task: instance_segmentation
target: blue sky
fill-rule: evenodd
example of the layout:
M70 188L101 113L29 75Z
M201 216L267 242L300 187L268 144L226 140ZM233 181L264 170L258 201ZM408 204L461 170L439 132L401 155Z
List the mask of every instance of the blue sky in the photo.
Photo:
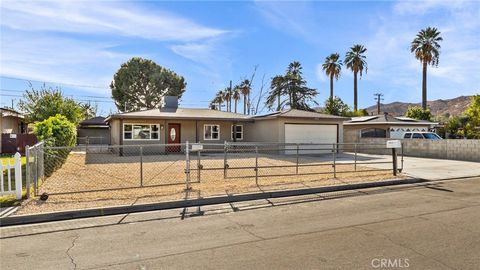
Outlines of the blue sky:
M27 89L27 78L37 87L44 81L49 86L60 86L66 94L81 100L96 100L103 115L116 110L109 100L110 92L108 86L115 72L123 62L134 56L149 58L185 77L188 85L182 100L182 107L206 107L216 91L227 86L231 79L234 83L251 76L255 65L259 65L253 85L254 97L258 96L264 75L267 89L270 77L283 73L290 62L301 61L309 86L319 89L318 103L322 104L329 94L329 82L319 67L327 55L336 51L343 56L350 46L359 43L367 47L368 72L359 82L359 108L374 104L373 93L382 92L386 103L396 101L421 102L421 65L409 51L409 44L419 30L428 26L438 27L444 39L438 68L430 68L428 82L429 100L480 93L480 1L331 1L302 2L242 1L188 1L184 2L140 1L7 1L1 1L1 40L0 69L1 106L10 105L13 98L16 103L22 90ZM353 101L353 74L344 68L339 80L335 83L335 93L351 106Z

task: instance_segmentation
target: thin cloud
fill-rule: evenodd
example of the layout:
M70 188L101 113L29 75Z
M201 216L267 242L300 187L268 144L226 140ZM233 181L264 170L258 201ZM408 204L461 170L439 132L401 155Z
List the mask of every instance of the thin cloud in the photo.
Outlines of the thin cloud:
M29 31L53 31L73 33L96 33L129 36L166 41L189 41L217 37L227 33L229 31L204 26L182 17L162 11L151 12L134 6L116 2L72 1L4 1L1 7L2 25L13 29Z

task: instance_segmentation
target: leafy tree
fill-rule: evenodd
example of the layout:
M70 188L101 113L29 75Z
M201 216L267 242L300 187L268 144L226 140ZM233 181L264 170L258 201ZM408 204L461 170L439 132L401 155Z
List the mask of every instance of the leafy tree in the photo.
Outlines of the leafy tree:
M325 102L325 104L322 110L322 113L339 116L347 116L350 114L350 110L349 106L342 101L339 97L335 97L333 98L328 98Z
M347 69L349 69L353 72L354 76L354 111L357 111L358 98L357 89L357 74L359 73L361 79L362 75L364 69L367 74L368 66L367 68L366 56L364 55L367 50L363 45L357 44L350 48L350 50L346 54L344 62Z
M278 94L288 96L288 100L283 105L288 106L292 109L296 109L313 111L309 104L319 104L314 99L318 93L316 89L307 87L305 79L303 77L302 68L300 63L295 61L289 64L286 74L280 79L280 75L273 78L279 82L272 82L271 89L267 98L266 106L271 108L275 99L279 100Z
M477 139L480 138L480 95L473 95L472 98L471 102L465 111L464 114L468 119L468 121L465 126L467 139L468 138L473 138Z
M221 111L222 104L224 100L224 91L221 90L217 92L214 98L211 102L210 105L212 108L218 106L217 110Z
M339 77L341 72L341 68L343 64L338 53L334 53L326 57L324 64L323 63L322 68L325 72L328 77L329 75L330 81L330 98L334 99L333 88L333 81L334 77L337 81Z
M26 90L22 98L19 103L20 110L24 112L27 122L35 122L42 121L58 114L65 116L70 122L77 124L81 121L95 115L95 109L90 104L78 102L73 99L64 96L60 88L46 88L45 84L39 90L35 90L31 84L30 86L31 90Z
M429 109L425 110L422 107L418 106L409 106L407 109L406 114L405 114L407 117L419 120L425 120L429 121L431 120L433 116L430 110Z
M183 77L170 70L160 66L151 60L135 57L121 65L120 69L115 74L113 80L110 86L112 92L112 96L119 111L123 112L144 109L150 109L159 107L163 96L178 96L180 99L186 88L186 83Z
M445 130L453 136L455 137L458 133L459 129L463 128L462 127L462 124L459 117L455 116L449 118L445 125Z
M286 89L285 85L286 81L284 77L280 75L276 75L278 76L273 77L271 81L269 96L267 97L266 104L269 110L273 110L273 107L276 101L277 106L276 109L278 111L282 110L285 104L286 103L281 101L281 96L285 94Z
M410 50L414 53L416 58L422 63L423 72L422 81L422 107L425 111L427 108L427 65L438 66L439 61L440 49L441 47L439 43L443 40L437 28L431 27L426 27L428 28L420 30L420 31L412 42Z
M48 177L56 170L61 167L67 158L70 151L76 144L76 126L72 123L63 115L58 114L50 117L48 119L35 123L33 132L37 137L39 141L44 141L46 146L55 147L60 147L58 148L46 148L44 155L44 167L45 173Z

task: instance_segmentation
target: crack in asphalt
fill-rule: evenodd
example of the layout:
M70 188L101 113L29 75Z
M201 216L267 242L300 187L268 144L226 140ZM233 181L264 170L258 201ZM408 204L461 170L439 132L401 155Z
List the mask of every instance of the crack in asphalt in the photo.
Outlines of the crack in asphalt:
M74 267L73 270L77 269L77 264L75 262L73 257L70 253L71 250L75 247L75 243L79 237L79 236L77 233L76 235L73 239L72 237L72 242L70 247L66 250L66 254L69 258L71 262Z

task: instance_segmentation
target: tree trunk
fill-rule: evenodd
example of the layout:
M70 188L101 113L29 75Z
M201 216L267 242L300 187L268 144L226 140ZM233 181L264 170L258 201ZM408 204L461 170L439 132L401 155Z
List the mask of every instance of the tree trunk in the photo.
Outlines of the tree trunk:
M423 62L423 70L422 87L422 106L423 110L426 110L427 108L427 62Z
M248 94L247 109L247 113L249 116L251 112L250 111L250 105L251 107L250 100L250 91Z
M223 102L219 102L218 105L219 106L218 109L220 111L222 111L221 107L222 103Z
M236 98L235 101L235 106L234 104L235 108L235 113L237 113L237 104L238 100Z
M281 97L280 92L277 96L277 111L280 111L281 109Z
M330 98L333 99L333 75L330 75Z
M243 111L244 116L246 113L246 103L247 95L244 95L243 102L244 100L243 108L244 113Z
M357 98L357 72L354 72L354 111L357 111L358 107L357 106L358 103L356 102L358 101Z

